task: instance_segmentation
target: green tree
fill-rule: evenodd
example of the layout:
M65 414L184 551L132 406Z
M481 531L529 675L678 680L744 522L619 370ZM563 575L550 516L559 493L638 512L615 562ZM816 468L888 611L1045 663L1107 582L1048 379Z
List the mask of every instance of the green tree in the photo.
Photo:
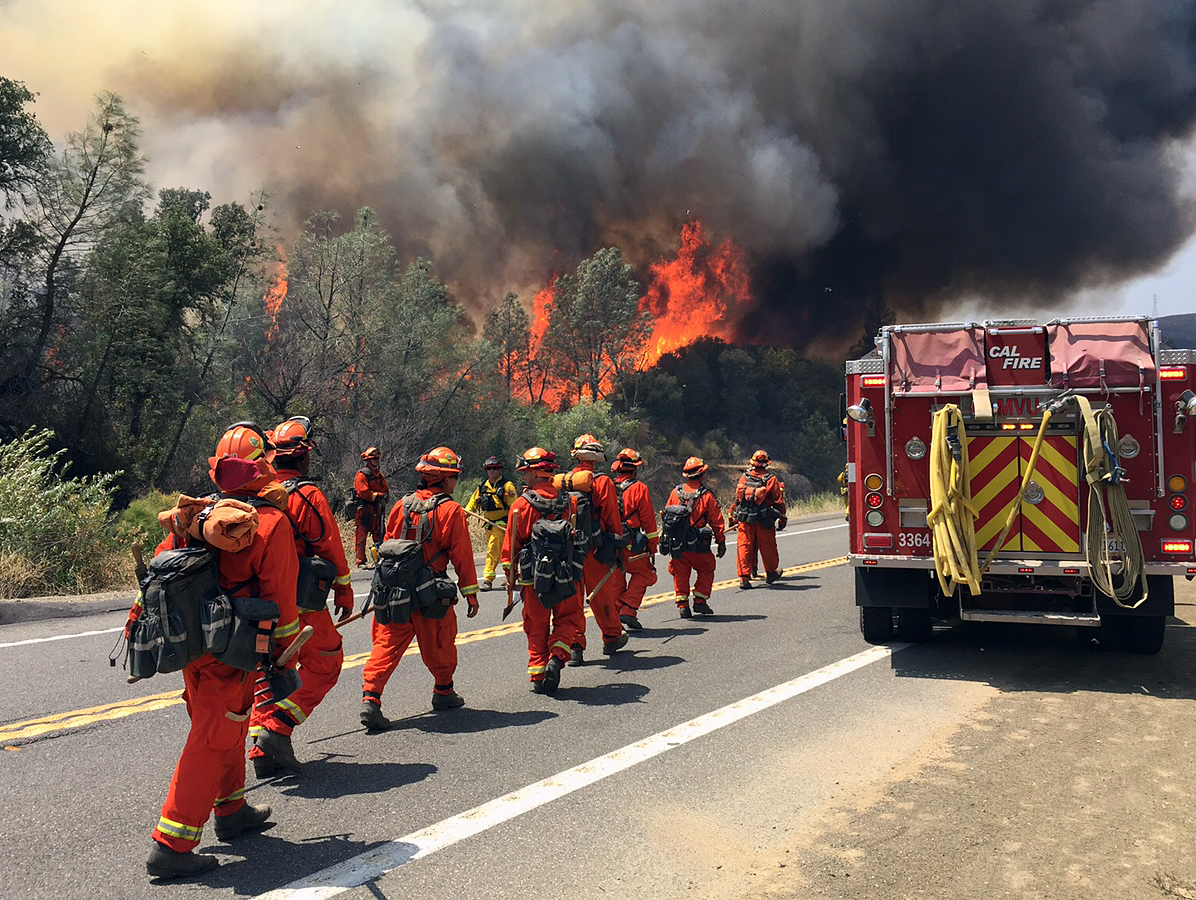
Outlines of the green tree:
M617 377L638 367L642 362L643 347L651 333L650 315L639 309L640 289L631 266L624 262L621 251L614 247L603 249L581 263L574 274L562 276L554 285L553 302L544 344L561 366L560 375L574 397L581 401L587 390L592 400L605 399L613 392Z
M35 181L35 211L30 219L38 235L38 288L35 292L31 339L21 350L24 362L12 368L0 383L0 393L29 392L45 379L38 370L51 368L46 359L58 311L61 272L73 255L89 251L112 225L125 215L129 206L137 206L148 196L149 188L142 178L144 160L139 151L139 120L126 111L122 100L113 93L99 95L96 107L84 129L70 135L61 154L50 162L46 172Z
M494 349L498 355L497 370L506 391L508 401L512 398L514 390L529 362L530 350L530 320L527 312L519 302L516 294L508 292L500 305L488 314L483 326L483 337Z

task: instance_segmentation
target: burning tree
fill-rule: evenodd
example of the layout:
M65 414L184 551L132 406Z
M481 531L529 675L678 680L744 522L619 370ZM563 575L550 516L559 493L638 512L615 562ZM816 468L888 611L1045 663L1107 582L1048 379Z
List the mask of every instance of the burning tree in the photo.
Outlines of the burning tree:
M552 354L557 367L556 374L562 394L581 400L588 390L591 400L603 399L612 394L617 378L642 366L644 347L652 331L651 315L639 306L640 289L631 266L624 261L621 251L616 248L605 248L580 264L575 274L562 276L552 286L552 303L542 349Z

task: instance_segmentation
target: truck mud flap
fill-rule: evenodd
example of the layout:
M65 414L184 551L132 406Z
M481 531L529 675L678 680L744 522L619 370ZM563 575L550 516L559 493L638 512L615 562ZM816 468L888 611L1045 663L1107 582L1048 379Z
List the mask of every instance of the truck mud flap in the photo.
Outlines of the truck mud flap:
M931 608L931 582L928 572L922 569L886 568L882 569L860 567L855 569L855 583L856 605L862 607Z

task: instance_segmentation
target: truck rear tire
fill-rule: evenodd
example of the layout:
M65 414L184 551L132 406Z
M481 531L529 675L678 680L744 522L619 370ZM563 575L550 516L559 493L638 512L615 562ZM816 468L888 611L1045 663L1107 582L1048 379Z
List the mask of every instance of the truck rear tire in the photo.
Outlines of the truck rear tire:
M1121 616L1121 646L1125 652L1144 654L1157 654L1163 645L1166 625L1166 616L1137 615L1137 616Z
M882 644L892 639L893 631L893 611L891 607L862 606L858 608L860 613L860 630L865 641L871 644Z
M931 612L930 608L903 608L898 611L897 634L900 640L915 643L922 643L930 640L933 632L933 625Z

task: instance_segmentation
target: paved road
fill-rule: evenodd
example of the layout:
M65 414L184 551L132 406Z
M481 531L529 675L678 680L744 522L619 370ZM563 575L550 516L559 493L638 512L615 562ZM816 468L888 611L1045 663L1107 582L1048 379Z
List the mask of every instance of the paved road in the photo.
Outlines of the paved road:
M992 699L990 678L943 668L935 646L870 648L859 636L840 516L792 522L779 541L789 577L775 586L743 592L733 587L733 548L718 566L713 619L678 619L663 574L640 617L646 626L620 655L565 670L559 694L550 698L526 692L523 633L498 619L506 594L487 593L478 619L463 619L457 685L469 706L441 714L430 713L431 679L416 655L404 659L386 692L383 709L400 724L382 735L366 735L357 722L361 667L369 642L364 622L346 629L347 665L340 684L294 738L305 776L258 784L250 773L250 799L274 806L276 827L226 846L207 833L204 846L224 863L201 882L154 887L143 873L149 838L187 727L176 674L129 686L106 658L124 614L116 613L0 626L0 797L0 870L7 874L2 896L14 898L183 896L396 898L679 897L801 896L802 874L785 859L838 800L861 795L910 765ZM1001 675L1013 683L1023 659L1015 650L1000 659ZM591 621L590 647L601 646ZM1046 653L1070 653L1048 642Z

